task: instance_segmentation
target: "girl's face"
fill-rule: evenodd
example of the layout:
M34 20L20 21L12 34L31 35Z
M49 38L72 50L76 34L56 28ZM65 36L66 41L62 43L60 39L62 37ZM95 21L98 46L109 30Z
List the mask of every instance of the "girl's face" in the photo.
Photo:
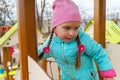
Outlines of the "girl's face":
M76 21L72 22L67 22L57 26L58 27L54 27L56 28L54 29L57 36L62 39L62 40L66 42L70 42L72 39L76 38L78 33L78 29L80 25L80 22L74 22Z

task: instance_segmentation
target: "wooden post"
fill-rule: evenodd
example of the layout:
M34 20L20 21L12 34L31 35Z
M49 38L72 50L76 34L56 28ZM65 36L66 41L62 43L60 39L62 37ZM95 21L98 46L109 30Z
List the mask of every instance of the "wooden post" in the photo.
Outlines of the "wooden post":
M105 30L106 28L105 29L106 23L105 25L106 17L105 19L106 15L105 17L106 13L106 0L94 0L94 39L99 43L105 48L106 43L105 42ZM100 75L100 80L102 80L101 76Z
M106 24L105 26L106 17L105 19L106 15L106 0L94 0L94 38L98 43L102 44L103 47L105 47L105 28Z
M13 76L9 75L9 80L14 80Z
M37 47L36 32L36 23L35 19L36 21L35 16L36 18L35 13L35 0L18 0L18 5L17 3L18 10L17 8L18 12L18 35L19 41L20 57L20 70L21 80L29 80L28 67L28 55L29 55L35 60L37 60Z
M47 73L47 61L48 60L44 59L40 61L41 66L46 73Z
M10 47L4 47L3 50L3 61L6 72L7 78L6 76L5 80L10 80L9 77L8 72L9 74L8 65L7 67L7 62L10 61L11 63L12 60L11 51Z
M61 80L60 73L60 68L58 66L58 76L59 74L58 79Z

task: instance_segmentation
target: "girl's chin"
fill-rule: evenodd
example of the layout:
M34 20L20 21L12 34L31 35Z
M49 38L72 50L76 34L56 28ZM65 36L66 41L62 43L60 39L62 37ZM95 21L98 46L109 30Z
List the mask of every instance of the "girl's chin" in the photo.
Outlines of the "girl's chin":
M73 39L65 39L64 42L69 42Z

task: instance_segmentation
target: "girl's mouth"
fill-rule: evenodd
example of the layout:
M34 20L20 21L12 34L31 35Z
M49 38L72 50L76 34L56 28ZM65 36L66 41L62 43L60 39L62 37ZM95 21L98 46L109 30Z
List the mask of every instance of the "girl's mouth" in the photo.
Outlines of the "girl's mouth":
M66 38L67 41L71 41L73 38Z

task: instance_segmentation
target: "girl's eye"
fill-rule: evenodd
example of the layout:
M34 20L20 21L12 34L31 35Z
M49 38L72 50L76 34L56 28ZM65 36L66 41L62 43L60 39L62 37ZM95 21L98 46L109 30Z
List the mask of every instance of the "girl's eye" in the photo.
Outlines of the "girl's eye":
M74 28L77 30L78 30L79 27Z
M78 30L79 27L76 27L72 29L75 31Z
M64 27L65 30L69 30L71 28L69 27Z

